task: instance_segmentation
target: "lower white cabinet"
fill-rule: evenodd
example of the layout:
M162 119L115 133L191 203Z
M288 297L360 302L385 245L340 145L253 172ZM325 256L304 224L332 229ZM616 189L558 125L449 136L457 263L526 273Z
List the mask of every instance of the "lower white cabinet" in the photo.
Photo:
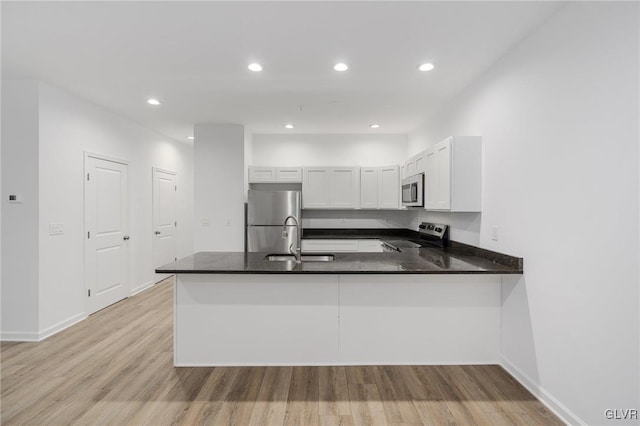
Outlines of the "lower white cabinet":
M354 209L360 207L360 199L359 194L360 181L359 168L355 167L304 167L303 172L302 197L303 203L303 208L312 209Z
M360 209L397 209L400 207L399 200L400 187L399 176L399 167L396 165L381 167L362 167L360 171Z
M302 251L308 253L312 252L323 253L356 252L383 252L381 240L373 239L302 239Z

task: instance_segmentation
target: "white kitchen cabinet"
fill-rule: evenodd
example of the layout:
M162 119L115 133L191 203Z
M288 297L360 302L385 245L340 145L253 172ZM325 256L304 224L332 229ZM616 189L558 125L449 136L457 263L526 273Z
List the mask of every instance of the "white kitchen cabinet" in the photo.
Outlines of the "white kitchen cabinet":
M378 173L378 209L398 209L400 206L400 192L399 169L397 165L380 167Z
M378 197L379 193L379 167L362 167L360 174L360 207L363 209L377 209L379 206L379 201Z
M381 167L361 167L360 194L360 209L399 209L399 193L400 189L399 176L399 167L396 165Z
M357 252L383 252L381 240L375 239L302 239L302 252L307 253L324 253Z
M263 167L249 166L249 183L276 182L276 167Z
M281 182L302 183L302 167L276 167L276 176L277 182Z
M383 252L382 243L379 239L363 239L358 241L358 252Z
M271 167L249 166L249 183L277 183L281 182L286 183L298 183L302 182L302 168L298 167Z
M331 178L331 173L329 168L318 168L310 167L308 168L304 168L303 173L302 198L303 202L303 208L330 208L331 206L330 194Z
M360 180L359 168L355 167L307 167L303 169L303 181L302 190L303 208L312 209L350 209L359 208L360 202L359 184Z
M346 167L336 168L331 169L331 186L330 191L331 207L338 209L346 209L359 208L360 204L359 199L360 198L359 187L360 177L359 172L359 168Z
M358 252L358 240L354 239L302 239L302 251L307 253L312 252L332 253L341 252Z
M463 137L450 137L438 143L432 149L427 150L425 180L425 209L456 212L480 212L482 205L482 143L480 137L470 136Z
M417 154L411 157L404 162L401 166L402 171L401 175L403 179L407 177L413 176L420 173L424 173L426 169L426 157L427 151L422 151Z

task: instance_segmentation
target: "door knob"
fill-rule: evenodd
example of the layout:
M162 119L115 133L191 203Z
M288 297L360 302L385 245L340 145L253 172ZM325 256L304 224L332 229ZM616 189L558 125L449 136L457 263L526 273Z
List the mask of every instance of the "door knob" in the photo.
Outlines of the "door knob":
M128 239L129 241L130 237L129 235L125 235L123 238L123 240L127 241Z
M162 233L159 231L155 231L155 235L159 235Z

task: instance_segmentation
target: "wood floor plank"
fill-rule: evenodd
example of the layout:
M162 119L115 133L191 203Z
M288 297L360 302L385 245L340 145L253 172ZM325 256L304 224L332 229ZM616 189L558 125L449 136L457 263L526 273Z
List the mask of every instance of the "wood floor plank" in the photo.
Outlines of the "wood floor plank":
M319 425L319 378L318 369L313 367L293 367L288 397L286 414L284 424L288 426L307 425L312 426Z
M337 417L339 422L346 421L339 418L344 415L350 416L351 414L345 367L339 366L318 367L319 383L319 414L322 416L328 416Z
M355 424L360 425L370 425L374 426L387 424L382 402L379 394L377 385L373 384L349 384L348 387L352 414Z
M5 425L221 425L344 425L391 425L395 426L483 424L500 425L562 425L563 423L500 366L382 366L177 368L173 366L173 279L155 285L149 290L106 308L83 321L39 343L0 342L0 424Z
M257 401L253 409L249 423L250 426L273 425L282 425L286 416L287 402L292 373L292 367L274 367L266 370L261 387L257 396Z

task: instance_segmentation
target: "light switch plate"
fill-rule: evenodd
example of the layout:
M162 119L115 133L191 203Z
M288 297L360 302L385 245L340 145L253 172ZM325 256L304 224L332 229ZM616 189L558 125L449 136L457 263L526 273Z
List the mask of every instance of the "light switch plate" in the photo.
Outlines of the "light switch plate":
M498 241L499 239L499 230L497 226L493 226L491 229L491 239L494 241Z
M60 223L50 223L49 226L49 235L53 236L56 235L63 235L64 233L64 224Z

